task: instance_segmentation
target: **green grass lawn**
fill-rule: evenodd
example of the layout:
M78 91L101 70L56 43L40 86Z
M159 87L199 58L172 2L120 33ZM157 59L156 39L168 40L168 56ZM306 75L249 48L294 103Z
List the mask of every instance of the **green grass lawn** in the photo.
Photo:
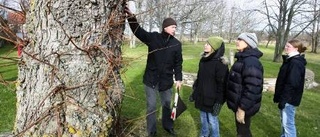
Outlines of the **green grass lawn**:
M14 85L11 81L15 80L17 77L17 62L14 60L0 58L0 82L4 81L2 80L9 81L9 83L0 83L0 132L8 132L12 130L13 128L15 115L16 111L15 104L16 101L14 89ZM5 46L0 48L0 57L4 57L6 58L10 57L14 57L17 55L15 50L13 46L9 45L5 45Z
M141 128L145 127L146 104L145 99L145 94L143 89L142 78L146 60L147 52L146 46L140 45L135 48L130 50L127 46L123 46L124 67L122 71L122 77L125 82L126 88L123 101L121 115L124 120L125 132L132 132L141 136L143 135L134 132L141 132ZM316 108L320 104L318 100L320 97L320 87L318 87L313 89L305 91L300 107L297 108L297 112L296 119L298 135L300 137L312 137L319 136L320 130L320 109ZM254 137L274 137L279 136L280 132L279 111L278 113L277 105L272 102L273 94L269 93L264 93L260 112L252 118L252 123L251 128ZM184 86L182 90L181 95L188 108L175 122L175 129L179 136L184 137L196 137L199 135L200 123L199 111L194 108L194 103L188 102L188 98L191 92L191 88ZM0 133L7 132L12 130L15 116L15 100L14 85L4 86L0 84ZM184 59L183 66L183 71L196 73L198 69L198 63L200 58L200 54L203 49L203 42L196 45L189 43L183 44L183 55ZM224 105L219 116L220 122L220 131L221 137L232 137L236 136L235 126L233 113ZM273 49L270 45L268 49L263 47L260 48L264 55L261 59L265 70L264 77L276 77L281 63L276 63L272 62L273 54ZM17 77L17 73L16 64L12 61L0 59L0 74L7 80L15 80ZM307 53L306 56L308 63L307 67L315 72L316 76L315 78L317 82L320 82L320 54L315 54ZM167 136L169 135L161 128L161 110L158 106L158 137ZM12 52L8 55L3 53L6 53L12 50L12 47L7 46L0 48L0 56L16 56L16 52ZM229 56L229 51L231 50L235 51L234 44L226 44L226 56ZM8 62L13 64L7 66L3 66L4 64L8 64ZM157 105L161 105L159 101Z
M15 104L16 100L15 95L14 88L11 84L11 86L5 86L1 84L0 85L0 133L4 132L8 132L12 130L13 128L16 111Z
M139 126L145 126L145 121L146 106L144 90L143 91L142 77L145 64L146 53L136 51L138 50L148 52L145 46L140 46L134 49L129 49L124 46L124 55L126 62L134 62L129 64L124 75L123 74L126 85L126 91L121 114L128 119L127 124L129 126L128 131L136 132L135 128L139 128ZM317 100L320 96L320 86L311 90L306 90L303 97L300 107L297 108L296 120L298 136L303 137L317 136L320 131L320 109L318 109L316 105L320 105ZM252 123L251 127L253 136L258 137L272 137L279 136L280 132L280 124L279 111L276 104L273 103L273 93L263 93L262 105L259 113L252 118ZM190 87L183 87L181 96L187 105L188 109L175 122L175 129L179 136L186 136L195 137L199 136L200 123L199 111L193 107L195 105L187 100L192 90ZM183 71L196 73L198 69L198 64L203 47L203 42L196 45L187 43L183 45L183 56L184 60L183 65ZM236 129L234 121L234 114L224 105L219 116L220 122L220 131L221 137L229 137L236 136ZM272 62L273 56L273 47L269 46L270 48L260 47L260 50L265 54L261 59L264 66L265 72L264 76L269 78L276 77L281 63ZM315 54L307 53L306 57L308 61L307 67L312 70L317 74L320 74L320 70L315 69L320 67L319 60L320 62L320 54ZM158 102L158 135L161 136L169 136L161 127L161 115L160 102ZM229 51L231 50L235 51L234 45L226 44L226 56L229 56ZM319 76L316 76L316 82L320 81ZM134 53L139 53L140 55Z

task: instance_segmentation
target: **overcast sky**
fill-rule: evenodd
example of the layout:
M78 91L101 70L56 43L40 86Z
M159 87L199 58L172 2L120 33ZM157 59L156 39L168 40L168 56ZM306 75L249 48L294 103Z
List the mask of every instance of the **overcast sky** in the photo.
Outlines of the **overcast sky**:
M253 9L258 7L259 5L263 0L226 0L227 4L227 5L229 8L234 7L239 8L245 10Z

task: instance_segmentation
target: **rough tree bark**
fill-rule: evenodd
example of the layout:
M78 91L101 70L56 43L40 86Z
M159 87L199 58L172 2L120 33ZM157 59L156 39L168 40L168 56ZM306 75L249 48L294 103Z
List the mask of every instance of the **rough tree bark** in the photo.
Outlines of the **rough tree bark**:
M124 0L32 0L30 10L27 16L26 28L28 33L30 43L23 48L23 53L19 65L19 75L17 81L17 112L14 131L15 135L28 136L108 136L113 131L115 123L117 122L118 112L124 90L124 86L120 76L121 58L121 44L124 26L124 17L123 12Z

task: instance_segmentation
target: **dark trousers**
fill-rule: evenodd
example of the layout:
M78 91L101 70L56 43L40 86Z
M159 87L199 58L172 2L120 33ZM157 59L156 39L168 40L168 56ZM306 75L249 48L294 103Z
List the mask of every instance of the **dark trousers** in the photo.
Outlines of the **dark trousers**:
M251 116L245 116L245 124L243 124L239 123L236 119L236 114L235 116L235 120L237 131L237 137L252 137L251 131L250 128L251 120Z
M172 90L170 89L163 91L160 92L158 90L158 86L155 87L157 88L152 88L145 85L145 89L147 101L147 118L146 116L147 124L147 131L150 135L150 133L155 133L157 129L156 128L156 111L157 97L158 93L159 93L162 107L162 124L163 128L168 129L174 128L173 127L173 121L171 118L171 104Z

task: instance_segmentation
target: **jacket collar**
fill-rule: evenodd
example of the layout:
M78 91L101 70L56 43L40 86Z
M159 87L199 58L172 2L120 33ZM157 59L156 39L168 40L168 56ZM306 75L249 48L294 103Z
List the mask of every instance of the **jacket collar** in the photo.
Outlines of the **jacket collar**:
M161 33L162 36L165 41L168 41L172 36L171 35L167 33L163 30Z
M292 58L291 57L301 54L297 51L293 52L292 52L288 54L288 58Z
M242 52L238 52L235 54L235 58L239 59L244 58L250 56L254 56L258 58L262 57L263 55L263 53L259 50L256 48L252 49L254 48L250 48L246 49Z
M286 55L282 55L283 62L287 62L294 58L302 57L304 60L304 55L296 54L292 56Z

